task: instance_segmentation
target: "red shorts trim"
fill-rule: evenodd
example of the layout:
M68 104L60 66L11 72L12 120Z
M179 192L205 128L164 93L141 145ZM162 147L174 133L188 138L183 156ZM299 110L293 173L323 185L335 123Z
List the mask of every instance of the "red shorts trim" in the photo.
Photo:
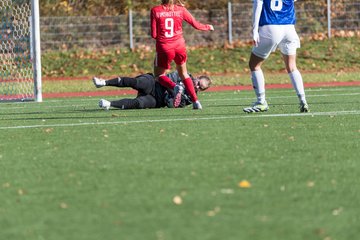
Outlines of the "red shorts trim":
M156 55L154 63L154 66L159 67L161 67L165 69L170 69L171 67L171 62L174 61L177 65L181 65L187 62L187 56L186 49L173 49L165 52L157 52Z

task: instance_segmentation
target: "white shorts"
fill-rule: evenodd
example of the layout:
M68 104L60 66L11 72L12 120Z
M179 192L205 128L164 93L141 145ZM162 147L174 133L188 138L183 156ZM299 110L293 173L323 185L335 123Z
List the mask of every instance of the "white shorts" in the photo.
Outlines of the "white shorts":
M287 55L295 55L297 48L300 48L300 40L296 32L294 25L267 25L259 27L259 37L260 41L257 47L253 47L252 53L261 58L265 59L269 57L270 53L275 51L278 46L282 54Z

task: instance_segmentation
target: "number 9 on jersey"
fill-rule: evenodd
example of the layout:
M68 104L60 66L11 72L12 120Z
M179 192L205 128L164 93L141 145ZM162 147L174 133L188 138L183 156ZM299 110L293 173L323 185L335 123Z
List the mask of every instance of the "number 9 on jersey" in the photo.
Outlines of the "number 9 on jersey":
M169 31L167 31L165 32L165 36L168 38L170 38L174 36L174 20L171 18L166 18L165 21L165 29Z

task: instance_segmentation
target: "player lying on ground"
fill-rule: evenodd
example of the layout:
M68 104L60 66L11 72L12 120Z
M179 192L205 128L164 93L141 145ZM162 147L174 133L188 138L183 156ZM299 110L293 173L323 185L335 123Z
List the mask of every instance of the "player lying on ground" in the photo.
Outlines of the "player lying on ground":
M300 105L300 112L308 112L309 108L305 96L303 81L301 74L297 68L296 63L296 54L297 48L300 48L300 41L295 28L296 18L295 13L294 0L254 0L253 13L253 42L254 46L250 57L249 64L254 91L257 97L257 101L251 106L243 109L246 113L268 111L268 105L265 98L265 79L261 67L263 63L278 46L282 54L286 69L299 99Z
M141 109L152 108L173 107L173 103L175 95L173 89L166 88L156 81L154 75L151 73L146 73L138 76L134 78L130 77L118 77L113 79L107 80L95 77L93 79L94 85L98 88L106 86L121 87L119 88L130 87L138 91L136 98L131 99L127 98L113 101L102 99L99 102L99 107L107 110L111 107L122 109ZM210 87L211 83L211 79L207 76L201 76L197 78L190 75L193 82L195 92L203 91ZM186 89L181 96L179 107L184 107L193 103ZM177 71L167 74L167 77L176 84L180 86L183 84Z

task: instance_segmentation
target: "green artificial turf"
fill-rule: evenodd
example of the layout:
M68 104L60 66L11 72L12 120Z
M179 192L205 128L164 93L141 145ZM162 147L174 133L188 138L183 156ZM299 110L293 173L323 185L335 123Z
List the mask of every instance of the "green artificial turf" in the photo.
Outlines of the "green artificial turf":
M311 113L299 114L297 99L293 90L268 90L267 95L270 106L269 112L258 114L244 114L242 108L249 105L254 97L252 91L237 92L203 93L199 96L204 108L201 112L189 108L183 109L113 110L103 111L97 107L98 98L47 99L42 103L1 103L0 184L0 197L2 201L0 208L0 239L69 239L79 240L118 239L136 240L141 239L192 239L201 240L216 239L239 240L355 239L359 234L360 217L358 178L360 174L359 151L359 113L359 87L306 89ZM238 185L245 179L250 185L247 189Z

